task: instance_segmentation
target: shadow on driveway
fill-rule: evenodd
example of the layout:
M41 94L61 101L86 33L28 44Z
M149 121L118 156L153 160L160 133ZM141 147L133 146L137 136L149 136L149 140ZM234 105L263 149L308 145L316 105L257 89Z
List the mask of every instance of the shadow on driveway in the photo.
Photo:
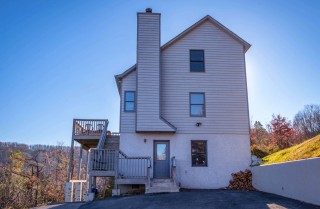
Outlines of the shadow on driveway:
M202 208L211 209L225 209L232 208L255 209L281 209L285 208L292 209L320 209L320 207L276 195L255 191L251 192L224 190L192 190L187 192L160 194L155 194L132 196L113 198L87 203L81 206L80 209L100 209L104 208L113 209L204 209ZM54 209L60 209L59 207Z

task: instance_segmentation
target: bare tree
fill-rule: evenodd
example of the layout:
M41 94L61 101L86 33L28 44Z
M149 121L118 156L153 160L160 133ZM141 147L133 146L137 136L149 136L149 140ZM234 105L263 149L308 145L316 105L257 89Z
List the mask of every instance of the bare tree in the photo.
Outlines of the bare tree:
M305 105L304 109L298 112L295 116L293 126L294 124L294 129L301 135L302 139L308 139L320 134L320 105Z

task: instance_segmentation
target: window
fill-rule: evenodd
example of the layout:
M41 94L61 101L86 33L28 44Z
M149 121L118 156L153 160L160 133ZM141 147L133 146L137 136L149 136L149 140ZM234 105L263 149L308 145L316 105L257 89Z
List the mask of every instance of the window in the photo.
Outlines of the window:
M205 72L204 57L204 50L190 50L190 71L193 72Z
M134 112L135 110L135 92L133 91L125 91L125 97L124 110L127 112Z
M202 141L196 140L198 141L191 141L191 148L192 162L192 166L207 166L207 141Z
M205 116L205 94L203 93L190 93L190 116L194 116L203 117Z
M164 144L160 143L158 143L156 144L157 150L156 156L157 160L166 160L167 152L166 145L168 144L162 143Z

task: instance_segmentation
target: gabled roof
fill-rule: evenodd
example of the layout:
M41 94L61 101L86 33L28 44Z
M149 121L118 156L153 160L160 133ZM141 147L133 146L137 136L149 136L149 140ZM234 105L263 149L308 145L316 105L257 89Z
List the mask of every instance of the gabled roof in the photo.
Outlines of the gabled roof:
M206 15L206 16L188 28L172 39L160 47L160 50L163 50L170 46L189 33L206 21L209 21L217 27L227 34L232 38L244 46L244 52L246 52L251 46L250 44L241 38L233 32L216 20L209 15ZM136 70L136 64L131 67L122 73L118 75L115 76L119 93L120 93L120 86L121 80L132 72Z
M251 45L234 33L226 27L216 20L209 15L206 15L206 16L191 26L175 37L162 46L161 45L161 50L165 49L166 48L174 43L183 37L206 21L209 21L220 29L227 34L244 46L244 52L246 52L251 46Z

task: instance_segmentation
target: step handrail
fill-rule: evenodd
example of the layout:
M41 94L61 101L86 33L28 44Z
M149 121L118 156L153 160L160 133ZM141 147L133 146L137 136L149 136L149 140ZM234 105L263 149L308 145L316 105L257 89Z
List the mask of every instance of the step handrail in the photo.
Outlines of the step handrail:
M121 156L125 158L129 158L128 157L123 151L119 150L120 157Z
M171 159L171 177L175 185L176 185L177 176L176 165L176 158L174 155Z
M107 131L108 127L108 123L109 123L107 119L105 126L104 124L104 127L98 143L97 148L99 149L103 149L103 147L105 143L106 137L107 139L107 135L108 129Z

